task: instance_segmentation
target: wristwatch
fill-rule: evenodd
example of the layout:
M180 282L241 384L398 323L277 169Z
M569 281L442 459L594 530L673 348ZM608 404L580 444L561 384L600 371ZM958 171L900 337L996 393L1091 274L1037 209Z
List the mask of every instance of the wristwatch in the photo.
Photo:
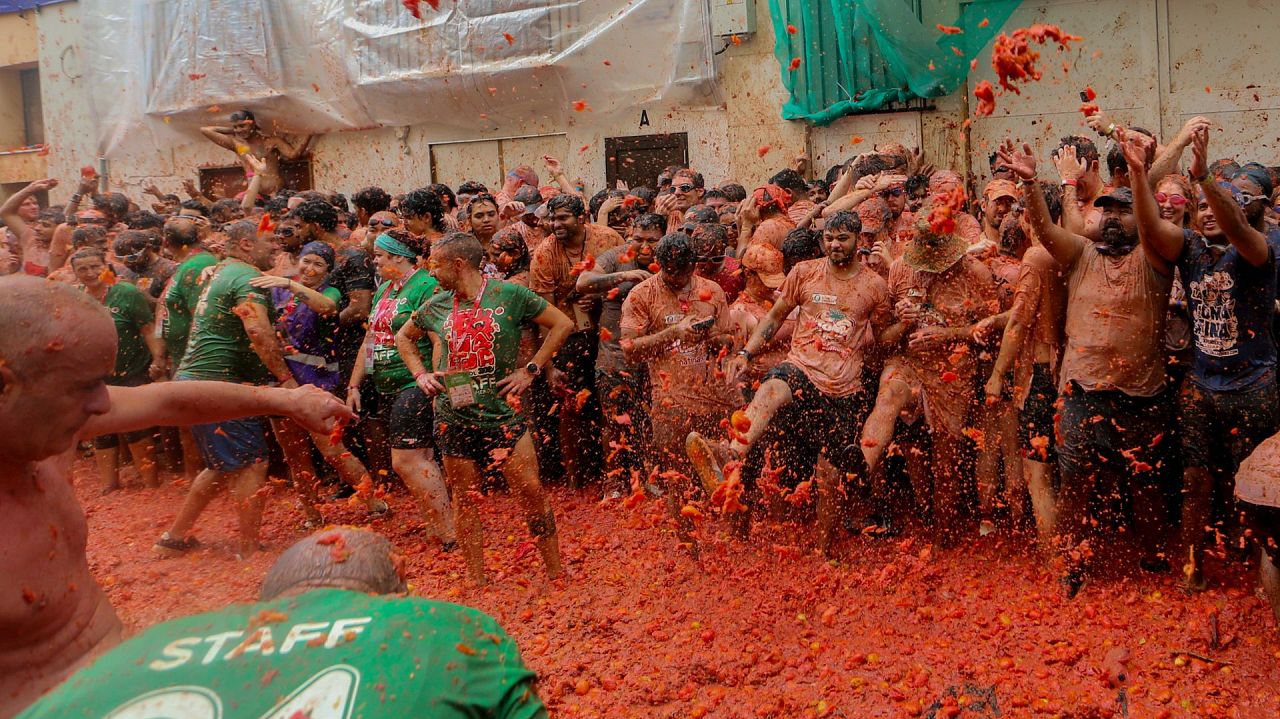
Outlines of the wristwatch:
M531 361L525 365L525 370L532 376L538 376L541 371L541 367L535 362Z
M752 360L752 354L745 347L736 353L750 361Z

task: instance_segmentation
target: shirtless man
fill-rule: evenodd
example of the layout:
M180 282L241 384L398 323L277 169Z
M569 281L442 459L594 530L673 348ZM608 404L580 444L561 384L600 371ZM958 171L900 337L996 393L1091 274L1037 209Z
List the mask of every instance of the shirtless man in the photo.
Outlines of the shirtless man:
M326 431L333 420L350 414L337 399L313 388L272 389L217 382L160 383L136 388L106 386L105 381L113 370L116 340L111 317L101 304L71 286L27 276L0 277L0 500L5 520L0 527L0 571L7 577L0 595L0 718L8 719L91 658L121 640L122 625L92 576L86 558L87 525L68 476L78 440L159 425L180 425L260 414L287 414L318 431Z
M231 126L208 126L200 128L203 135L217 145L235 152L246 174L246 179L251 179L255 174L253 167L244 157L249 154L262 159L264 164L259 192L264 195L271 195L283 187L283 179L280 173L280 159L296 160L306 152L312 139L311 135L304 135L291 139L286 137L262 134L253 113L247 109L232 113L230 117Z

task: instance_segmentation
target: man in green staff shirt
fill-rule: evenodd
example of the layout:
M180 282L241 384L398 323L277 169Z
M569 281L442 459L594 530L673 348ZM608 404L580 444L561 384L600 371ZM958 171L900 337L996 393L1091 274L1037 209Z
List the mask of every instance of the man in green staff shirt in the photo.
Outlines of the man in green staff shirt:
M493 618L468 607L399 595L405 588L391 544L377 533L347 528L322 530L287 549L264 578L260 601L159 624L104 655L22 713L20 719L84 717L119 719L179 717L186 719L333 719L395 717L545 719L546 709L534 690L536 675L523 664L516 645Z
M442 290L419 308L397 333L396 346L422 392L435 398L435 437L454 502L457 535L472 581L485 583L482 528L475 499L484 467L499 465L525 512L529 528L552 579L560 574L560 559L553 512L539 481L535 453L523 413L518 409L519 398L573 330L573 323L565 314L523 286L482 276L481 268L485 252L476 237L458 231L432 243L429 266ZM517 368L522 324L534 322L546 331L542 345L527 365ZM417 343L424 335L431 338L435 372L425 366Z

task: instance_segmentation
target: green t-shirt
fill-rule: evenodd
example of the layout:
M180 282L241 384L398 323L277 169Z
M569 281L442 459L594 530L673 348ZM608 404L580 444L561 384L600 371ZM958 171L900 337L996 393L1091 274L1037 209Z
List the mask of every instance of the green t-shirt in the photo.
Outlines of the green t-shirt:
M54 718L151 719L177 717L188 719L399 719L404 717L526 719L544 719L547 711L534 691L535 674L524 666L515 644L491 617L467 607L422 599L376 596L344 590L320 589L266 603L241 605L160 624L108 652L20 714L21 719Z
M217 263L216 257L210 253L203 251L186 259L178 265L162 300L164 308L161 330L170 359L175 363L180 362L184 356L192 320L192 315L198 302L203 286L200 281L201 273L207 268Z
M143 328L154 321L154 315L150 305L142 291L135 286L126 282L117 282L108 288L104 303L112 316L118 339L115 367L107 382L111 385L127 385L136 384L145 379L151 362L151 355L142 335Z
M474 404L456 409L451 405L447 391L438 397L435 404L436 417L441 422L488 429L504 427L524 419L498 394L497 383L517 368L522 326L544 312L548 303L527 288L504 281L489 279L477 308L473 302L459 304L456 319L454 313L454 295L450 292L438 293L413 315L415 325L439 336L442 355L435 363L435 370L450 373L464 371L469 375Z
M424 301L435 293L438 286L437 281L426 270L416 269L398 288L391 282L384 282L377 289L373 299L369 325L372 332L372 345L367 359L371 366L370 370L377 390L381 395L392 396L414 385L414 380L396 348L395 335ZM430 340L425 337L417 344L427 367L431 366L432 349Z
M229 259L221 263L201 295L194 312L188 347L176 373L192 379L226 381L257 384L265 384L274 378L253 350L241 318L233 309L246 301L262 305L271 313L273 307L269 290L253 287L248 281L263 273L240 260Z

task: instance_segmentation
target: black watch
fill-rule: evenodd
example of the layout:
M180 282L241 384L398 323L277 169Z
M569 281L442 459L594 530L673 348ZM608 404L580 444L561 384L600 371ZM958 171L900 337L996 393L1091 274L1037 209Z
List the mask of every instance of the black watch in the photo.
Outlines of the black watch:
M750 352L744 347L744 348L738 351L737 354L744 357L749 361L753 360L752 359L752 353Z
M541 367L535 362L531 361L525 365L525 370L532 376L538 376L541 371Z

